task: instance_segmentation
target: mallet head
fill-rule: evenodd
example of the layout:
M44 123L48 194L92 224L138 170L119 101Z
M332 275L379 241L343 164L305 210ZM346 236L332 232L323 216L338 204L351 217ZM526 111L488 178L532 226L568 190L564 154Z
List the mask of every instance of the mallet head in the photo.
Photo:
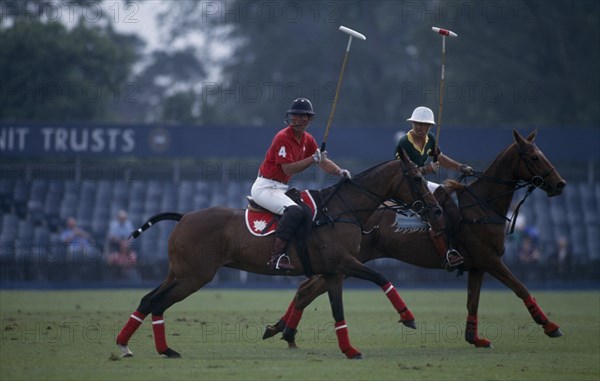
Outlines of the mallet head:
M341 31L351 36L362 40L366 40L366 36L356 31L351 29L344 26L340 26L339 29Z
M449 30L441 28L436 27L432 27L432 31L433 31L436 33L438 33L445 36L455 37L459 36L457 34Z

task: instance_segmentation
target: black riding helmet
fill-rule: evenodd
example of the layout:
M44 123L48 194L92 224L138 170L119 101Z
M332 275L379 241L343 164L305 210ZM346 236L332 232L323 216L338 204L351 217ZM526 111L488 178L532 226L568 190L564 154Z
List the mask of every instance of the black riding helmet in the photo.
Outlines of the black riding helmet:
M286 114L306 114L315 115L315 112L313 111L313 107L311 103L308 99L304 98L296 98L292 103L289 110L287 110Z
M306 114L310 115L310 120L315 114L312 104L308 99L304 98L296 98L292 103L290 107L286 112L286 116L284 122L290 124L289 114Z

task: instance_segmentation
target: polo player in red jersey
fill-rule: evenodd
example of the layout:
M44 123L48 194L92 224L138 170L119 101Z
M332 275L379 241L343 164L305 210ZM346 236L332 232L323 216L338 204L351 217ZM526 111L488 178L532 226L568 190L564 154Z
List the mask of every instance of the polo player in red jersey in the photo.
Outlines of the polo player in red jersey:
M351 178L350 171L341 168L328 158L326 152L321 152L313 136L306 131L315 114L311 102L305 98L299 98L294 100L286 113L285 122L287 126L276 134L259 169L258 176L251 189L251 195L254 201L269 211L282 216L278 224L275 234L275 242L271 258L268 264L271 268L279 270L293 270L290 260L286 253L287 245L302 222L304 215L301 207L284 193L289 189L288 182L292 176L305 170L314 164L318 164L327 173L347 178Z

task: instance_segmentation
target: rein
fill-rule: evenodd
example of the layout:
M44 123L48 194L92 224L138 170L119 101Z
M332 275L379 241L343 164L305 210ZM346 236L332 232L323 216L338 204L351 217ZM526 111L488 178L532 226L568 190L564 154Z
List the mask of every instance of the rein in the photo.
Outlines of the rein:
M478 202L472 204L460 207L463 208L468 208L473 206L482 205L497 214L500 218L484 217L479 219L467 220L461 220L461 223L474 224L480 224L491 223L502 224L509 222L505 235L509 235L513 233L520 208L529 196L536 188L540 187L545 183L544 179L555 169L553 165L542 175L536 175L532 169L529 161L524 157L524 153L533 148L533 146L525 150L519 149L517 152L519 157L517 168L522 161L529 172L533 176L529 181L519 180L509 180L488 176L481 172L474 172L471 176L478 178L482 180L499 184L512 186L512 190L500 194L492 198L485 200L476 195L467 187L463 188ZM509 195L514 195L514 192L527 186L527 191L517 205L510 218L499 212L490 205L490 201ZM458 179L459 182L463 181L467 175L461 175Z
M333 224L336 222L342 222L353 223L360 227L363 232L364 227L356 213L367 211L373 211L381 209L381 204L387 199L354 181L351 179L344 179L335 184L332 192L322 202L321 212L325 217L325 221L317 220L314 225L319 226L329 224ZM360 191L376 201L378 205L376 208L371 208L357 209L353 208L349 202L342 197L338 192L341 187L346 183L356 186ZM406 163L402 163L403 177L396 189L400 188L405 179L408 179L412 194L415 200L411 206L419 215L431 207L424 202L423 197L417 189L416 184L408 178L412 176L408 171ZM333 216L329 216L327 205L335 195L350 209L340 212ZM346 214L352 214L353 220L342 220L340 217ZM409 205L402 200L392 199L393 201L404 205ZM384 204L383 209L397 209Z

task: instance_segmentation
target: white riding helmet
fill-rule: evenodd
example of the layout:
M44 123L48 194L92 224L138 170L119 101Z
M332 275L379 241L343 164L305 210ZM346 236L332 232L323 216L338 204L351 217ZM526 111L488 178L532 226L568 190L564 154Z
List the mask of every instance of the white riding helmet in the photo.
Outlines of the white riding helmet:
M432 110L426 107L421 106L414 109L411 118L407 119L408 120L406 121L423 123L435 125L434 115Z

